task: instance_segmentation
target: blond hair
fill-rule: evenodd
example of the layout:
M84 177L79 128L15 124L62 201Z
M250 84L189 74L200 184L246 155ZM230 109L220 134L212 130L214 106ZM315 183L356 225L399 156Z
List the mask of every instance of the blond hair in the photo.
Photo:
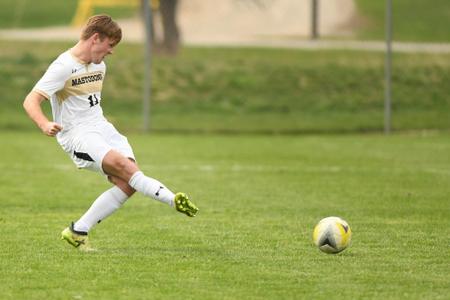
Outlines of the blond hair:
M117 45L120 41L122 37L122 33L121 29L117 23L113 21L111 17L107 15L95 15L90 17L82 31L81 36L81 40L86 40L90 38L93 34L98 33L101 39L107 37L112 41L114 45Z

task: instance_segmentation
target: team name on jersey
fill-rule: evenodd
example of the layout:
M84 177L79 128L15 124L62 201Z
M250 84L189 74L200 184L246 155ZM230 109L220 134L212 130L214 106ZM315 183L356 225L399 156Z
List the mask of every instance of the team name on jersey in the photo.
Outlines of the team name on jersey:
M67 79L63 88L55 93L58 101L61 103L67 100L70 96L75 97L85 102L86 95L95 94L93 93L101 94L103 81L105 77L103 70L99 70L88 73L81 74L77 76L73 76Z
M72 79L72 86L77 86L82 84L94 82L103 80L103 76L100 72L99 74L84 76Z

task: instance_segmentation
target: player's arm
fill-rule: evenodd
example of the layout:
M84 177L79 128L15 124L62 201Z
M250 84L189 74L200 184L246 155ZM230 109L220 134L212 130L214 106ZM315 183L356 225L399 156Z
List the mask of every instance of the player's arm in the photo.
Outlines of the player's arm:
M46 98L39 93L35 91L31 91L27 96L23 102L23 106L28 115L36 124L42 131L45 135L50 136L55 136L58 132L62 130L62 126L54 122L49 121L43 112L41 108L41 104Z

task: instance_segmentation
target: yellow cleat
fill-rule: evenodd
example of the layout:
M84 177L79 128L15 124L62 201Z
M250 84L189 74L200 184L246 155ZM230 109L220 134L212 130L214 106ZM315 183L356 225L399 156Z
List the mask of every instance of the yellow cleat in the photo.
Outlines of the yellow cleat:
M198 208L189 200L187 195L184 193L177 193L175 196L174 201L174 205L177 211L178 211L185 214L190 217L194 217L198 211Z
M73 222L70 227L65 228L61 233L61 240L65 240L70 244L81 251L85 251L87 252L91 251L95 251L89 244L88 236L86 232L76 232L73 228Z

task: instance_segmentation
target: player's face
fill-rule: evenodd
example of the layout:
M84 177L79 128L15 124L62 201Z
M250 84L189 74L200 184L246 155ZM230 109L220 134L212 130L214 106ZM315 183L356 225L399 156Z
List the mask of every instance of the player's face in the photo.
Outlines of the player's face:
M91 50L92 58L92 62L96 64L98 64L102 62L106 56L111 54L113 53L113 49L115 45L110 39L106 37L102 39L98 37L93 40L95 41L94 42Z

